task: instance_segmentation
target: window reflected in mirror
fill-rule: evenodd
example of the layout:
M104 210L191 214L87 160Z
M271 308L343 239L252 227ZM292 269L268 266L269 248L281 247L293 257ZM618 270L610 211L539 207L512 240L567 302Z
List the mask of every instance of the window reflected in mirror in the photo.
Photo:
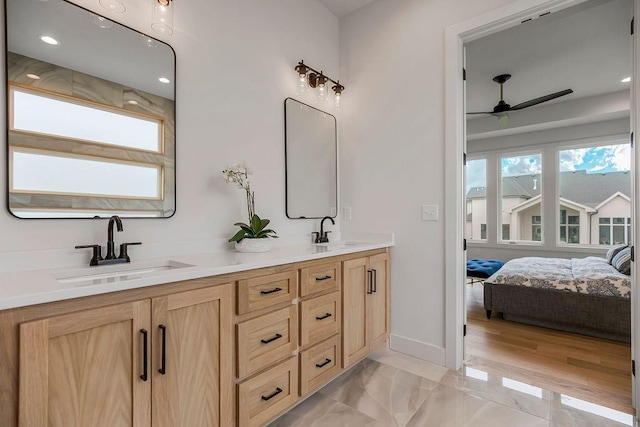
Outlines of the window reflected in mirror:
M126 217L170 217L175 211L175 56L171 46L105 18L96 22L95 14L63 0L6 0L5 7L7 30L7 49L5 57L7 65L8 197L10 213L21 218L80 218L109 217L115 214Z

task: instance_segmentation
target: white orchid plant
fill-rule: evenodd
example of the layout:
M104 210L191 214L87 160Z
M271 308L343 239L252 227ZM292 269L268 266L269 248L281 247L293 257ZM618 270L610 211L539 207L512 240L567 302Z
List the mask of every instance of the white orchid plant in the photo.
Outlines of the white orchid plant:
M275 230L265 228L271 221L267 219L261 219L255 212L255 197L253 191L251 190L249 177L250 171L245 162L237 163L222 171L226 182L231 183L235 183L240 188L245 191L247 200L248 223L234 223L241 228L234 236L229 239L229 242L239 242L245 238L266 238L270 237L277 238Z

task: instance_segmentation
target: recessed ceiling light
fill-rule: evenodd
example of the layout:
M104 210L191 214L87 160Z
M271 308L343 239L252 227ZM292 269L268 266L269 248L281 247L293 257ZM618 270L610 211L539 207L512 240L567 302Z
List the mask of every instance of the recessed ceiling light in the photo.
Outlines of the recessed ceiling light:
M161 83L165 83L166 84L170 83L170 80L169 79L165 77L162 77L158 79Z
M631 77L627 77L625 78L624 78L620 81L623 83L627 83L631 81Z
M26 76L31 79L38 80L41 78L38 75L34 74L30 74L32 73L26 75Z
M58 45L59 43L56 39L50 36L42 35L44 36L40 36L40 39L44 42L51 45Z
M138 102L135 100L129 100L128 103L132 105L138 105Z

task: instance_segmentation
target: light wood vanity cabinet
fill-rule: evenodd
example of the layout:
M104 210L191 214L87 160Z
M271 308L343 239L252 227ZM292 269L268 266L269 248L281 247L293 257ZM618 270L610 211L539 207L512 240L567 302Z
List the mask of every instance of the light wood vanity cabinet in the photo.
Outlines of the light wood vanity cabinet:
M80 427L87 426L151 426L151 382L140 380L140 375L145 374L144 347L149 344L150 322L150 300L145 300L96 309L24 323L20 327L19 367L20 371L19 422L21 427L58 426ZM149 377L148 357L147 353L146 373Z
M347 261L343 263L343 356L343 368L347 368L368 354L372 346L388 340L390 332L390 258L388 253L384 253Z
M230 426L251 427L264 425L331 380L368 353L376 343L387 343L389 335L390 261L388 248L316 260L185 281L8 310L0 311L0 412L0 425L32 427L49 426L82 427L89 426Z
M231 285L222 285L72 313L20 324L19 382L19 425L24 427L51 426L79 427L92 426L226 426L232 423L231 389L232 385Z

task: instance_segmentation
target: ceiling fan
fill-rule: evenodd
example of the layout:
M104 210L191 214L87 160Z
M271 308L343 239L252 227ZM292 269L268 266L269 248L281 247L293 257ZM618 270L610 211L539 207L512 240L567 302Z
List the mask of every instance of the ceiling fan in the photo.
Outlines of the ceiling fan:
M523 102L514 106L511 106L504 101L503 92L503 86L512 76L509 74L502 74L493 78L493 81L500 85L500 100L493 110L488 112L468 112L469 115L482 114L490 114L499 118L500 124L504 129L508 123L508 112L520 110L540 104L569 94L573 93L573 89L567 89L540 97Z

